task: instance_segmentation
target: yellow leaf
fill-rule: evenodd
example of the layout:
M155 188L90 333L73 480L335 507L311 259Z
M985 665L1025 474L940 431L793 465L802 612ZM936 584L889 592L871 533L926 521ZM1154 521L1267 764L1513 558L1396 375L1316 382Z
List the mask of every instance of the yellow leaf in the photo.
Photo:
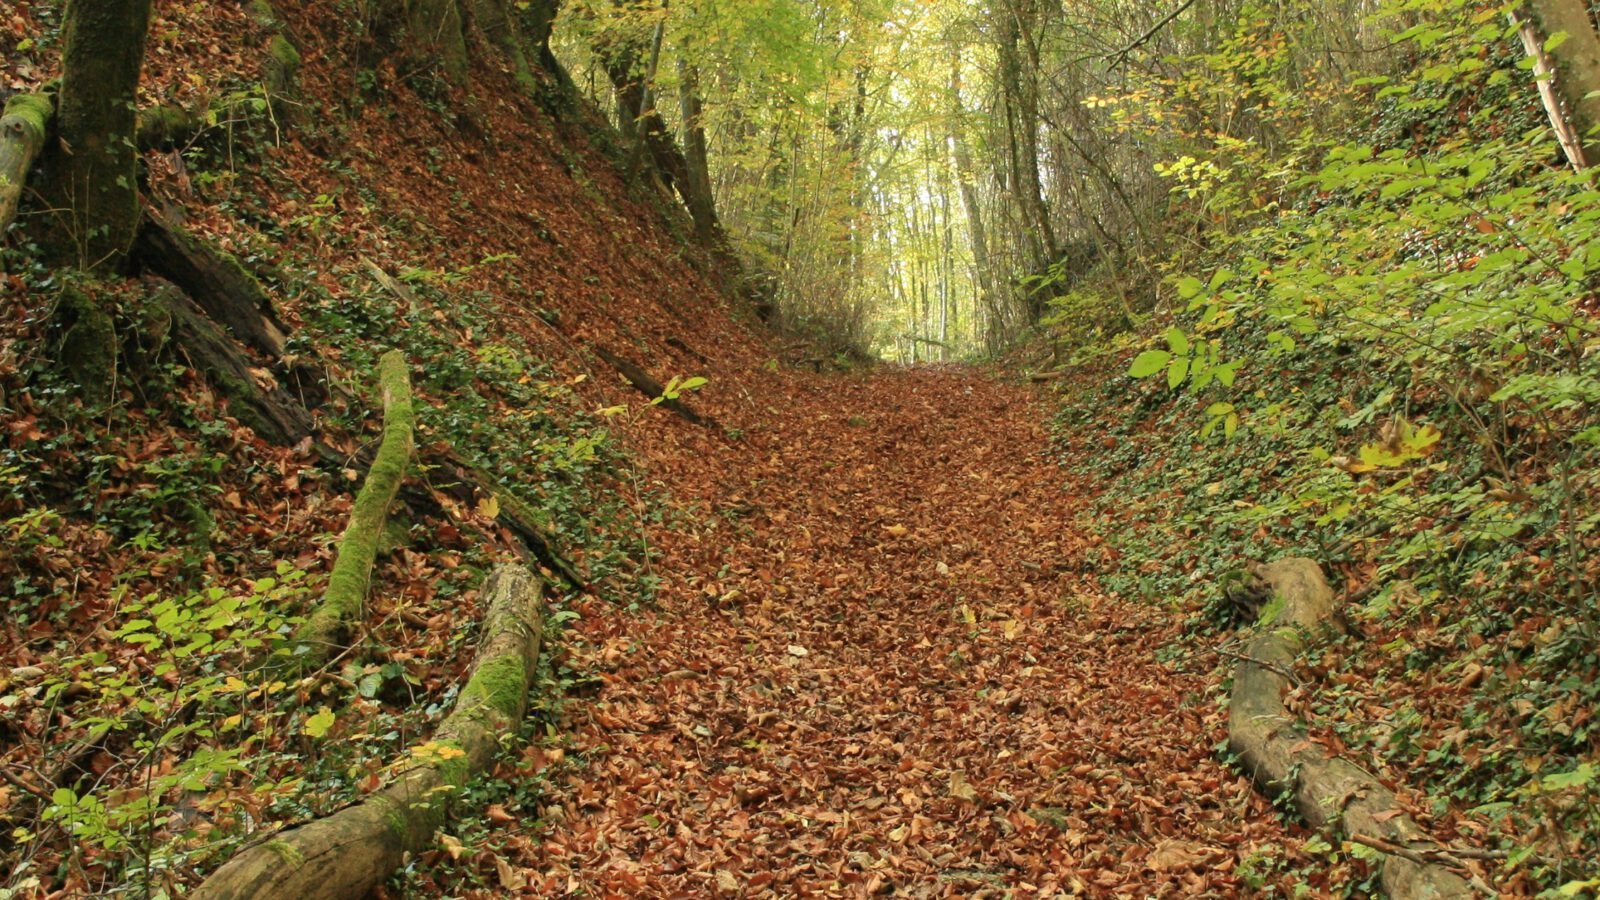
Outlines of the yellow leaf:
M497 497L491 494L481 497L477 505L477 511L479 515L489 519L497 518L500 512L500 508Z
M884 526L884 530L894 537L903 537L908 534L908 528L903 525L895 524L895 525Z

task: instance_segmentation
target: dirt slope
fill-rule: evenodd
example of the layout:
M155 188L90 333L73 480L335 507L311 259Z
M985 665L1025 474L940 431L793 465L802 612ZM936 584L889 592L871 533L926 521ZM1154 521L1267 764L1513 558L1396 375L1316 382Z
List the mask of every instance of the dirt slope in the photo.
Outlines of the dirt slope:
M1259 844L1284 838L1269 809L1211 751L1220 734L1206 678L1164 666L1153 655L1173 634L1169 616L1101 598L1086 573L1085 541L1071 526L1078 501L1044 451L1043 412L1026 389L1000 384L972 371L919 369L859 377L769 376L754 382L741 442L706 441L680 430L688 445L659 461L682 515L653 534L663 586L659 608L636 616L593 603L576 626L574 655L600 673L597 694L568 708L574 753L552 770L558 790L546 810L547 826L525 825L510 880L536 891L601 896L707 895L856 896L890 888L915 895L1235 895L1245 888L1235 869Z

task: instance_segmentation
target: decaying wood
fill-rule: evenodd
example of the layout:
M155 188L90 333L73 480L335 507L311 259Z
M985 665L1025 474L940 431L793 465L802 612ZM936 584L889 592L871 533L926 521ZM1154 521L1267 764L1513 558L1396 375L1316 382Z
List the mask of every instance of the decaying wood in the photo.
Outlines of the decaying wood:
M280 446L292 446L314 432L312 417L301 404L273 382L264 370L254 370L250 361L232 339L191 300L175 289L160 294L161 304L170 318L172 342L180 353L229 403L230 412L265 441Z
M6 102L0 121L0 236L4 233L14 219L30 172L45 143L54 113L54 98L47 93L18 94Z
M390 785L338 813L257 841L230 860L190 895L198 900L330 900L363 897L401 864L406 856L428 847L444 820L450 800L473 775L487 768L506 737L514 734L526 711L527 695L535 677L542 627L541 584L526 568L512 565L498 568L483 586L487 607L477 658L452 710L429 741L390 765Z
M544 517L535 509L499 486L494 476L452 451L448 455L448 463L459 476L476 488L479 494L494 498L498 507L497 520L513 532L537 561L574 587L580 589L588 589L589 581L573 562L561 553Z
M270 297L258 281L231 255L215 248L148 209L135 245L135 256L142 266L181 287L214 321L223 326L247 347L276 359L284 353L287 330L278 316Z
M1366 838L1407 849L1405 854L1389 853L1382 866L1382 886L1392 899L1474 897L1468 882L1437 859L1440 845L1430 840L1399 804L1395 795L1373 776L1347 760L1331 756L1308 738L1298 718L1287 711L1282 698L1291 681L1281 673L1291 670L1309 641L1320 640L1339 629L1331 589L1316 562L1301 558L1291 558L1252 568L1252 574L1271 589L1271 599L1264 603L1258 634L1249 642L1236 668L1229 709L1229 747L1263 791L1275 795L1288 791L1299 813L1313 826L1335 828L1348 840Z
M321 602L294 633L295 664L302 668L317 666L345 642L351 624L362 611L370 584L370 576L389 510L398 492L414 452L415 413L404 355L397 349L384 354L379 361L379 380L382 396L384 421L382 441L352 508L349 522L340 540L336 560Z
M653 400L664 396L665 385L648 374L644 369L598 345L592 345L593 352L615 369L638 391ZM717 427L714 420L696 412L681 399L662 399L660 405L670 410L681 417L695 424L710 427Z

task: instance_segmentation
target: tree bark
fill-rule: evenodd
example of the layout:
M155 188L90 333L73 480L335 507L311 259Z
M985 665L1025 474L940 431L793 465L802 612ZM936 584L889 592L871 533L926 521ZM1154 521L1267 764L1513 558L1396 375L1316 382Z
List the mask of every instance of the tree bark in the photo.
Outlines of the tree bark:
M287 329L279 318L270 297L262 286L232 255L212 247L152 211L145 219L134 247L134 256L138 263L177 285L198 303L214 321L225 327L247 346L276 360L284 353Z
M726 241L716 213L713 192L709 174L707 142L703 124L703 111L698 89L698 70L680 59L679 63L680 87L680 102L684 136L685 180L681 194L695 224L697 237L709 247Z
M1559 135L1562 131L1561 118L1567 118L1582 151L1579 157L1571 160L1576 169L1600 163L1600 135L1594 131L1600 124L1600 54L1600 38L1589 15L1587 3L1582 0L1529 0L1529 5L1545 38L1564 32L1568 38L1544 52L1542 41L1529 42L1528 34L1524 34L1524 41L1537 62L1546 52L1555 65L1554 88L1564 107L1564 116L1551 107L1548 95L1544 99Z
M405 856L425 849L445 819L449 800L475 774L487 768L507 735L514 734L527 709L527 694L535 678L542 631L541 585L537 578L521 566L501 566L488 578L481 593L488 601L478 653L454 707L430 740L390 767L399 774L390 786L331 816L282 832L246 848L210 877L191 895L198 900L336 900L363 897L403 863Z
M59 211L52 246L56 256L89 271L121 272L139 229L138 156L135 146L136 124L136 91L142 66L150 15L150 0L70 0L65 13L61 87L57 101L57 146L46 155L48 170L45 185L49 208Z
M191 300L174 286L163 304L170 320L171 342L193 367L201 373L219 394L228 399L230 412L265 441L278 446L292 446L313 433L314 427L309 413L282 389L261 386L251 371L252 363L228 335Z
M978 296L976 306L980 306L991 316L989 331L992 336L1002 333L1005 323L998 307L989 238L985 226L982 207L974 179L975 168L962 130L964 109L961 99L961 61L958 53L952 60L950 96L953 114L950 121L950 141L960 193L966 217L973 256L975 282Z
M1430 840L1402 808L1393 793L1354 763L1329 755L1307 738L1298 718L1287 711L1281 698L1291 685L1292 668L1309 643L1338 629L1333 593L1317 564L1308 559L1290 558L1257 568L1254 575L1271 591L1263 609L1257 637L1251 640L1237 667L1229 703L1229 747L1262 790L1270 795L1291 792L1296 809L1311 826L1337 828L1348 840L1371 839L1405 849L1410 857L1389 854L1382 864L1382 884L1387 895L1398 900L1429 898L1473 898L1469 883L1441 863L1421 860L1449 857L1446 850Z
M322 600L294 633L294 666L303 669L317 667L344 644L352 622L361 614L370 584L370 576L389 508L398 492L415 449L414 437L415 415L405 357L400 350L390 350L379 361L379 376L384 412L383 438L352 508Z
M0 237L4 234L14 219L33 164L42 150L51 127L54 111L54 99L49 93L18 94L6 102L0 121Z
M405 0L406 14L411 36L419 45L415 55L418 60L433 60L440 64L448 81L457 87L465 85L469 72L464 20L458 0Z

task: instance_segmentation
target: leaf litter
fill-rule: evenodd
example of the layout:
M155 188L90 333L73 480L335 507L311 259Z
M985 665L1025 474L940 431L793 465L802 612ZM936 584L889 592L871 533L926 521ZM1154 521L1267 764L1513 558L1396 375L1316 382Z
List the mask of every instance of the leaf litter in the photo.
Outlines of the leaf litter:
M1302 862L1300 839L1214 750L1224 736L1222 716L1205 669L1159 663L1154 651L1178 638L1180 625L1164 609L1104 597L1082 552L1097 540L1073 529L1085 492L1046 456L1045 412L1030 391L966 369L920 368L854 376L753 372L742 437L733 441L679 423L636 435L677 510L650 534L662 587L656 607L637 614L592 603L569 635L569 664L596 671L601 690L566 707L567 763L554 769L543 815L512 842L528 893L597 896L857 896L888 892L918 896L1234 896L1246 890L1245 872L1262 849Z

